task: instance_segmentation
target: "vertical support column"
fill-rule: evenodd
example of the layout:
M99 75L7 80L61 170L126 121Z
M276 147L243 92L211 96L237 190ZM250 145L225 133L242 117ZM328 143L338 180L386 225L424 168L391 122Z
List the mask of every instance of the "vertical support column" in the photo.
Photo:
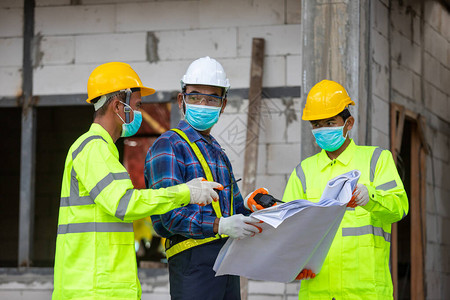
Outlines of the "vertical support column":
M36 131L36 112L32 100L32 89L33 85L32 78L33 74L32 55L32 45L34 34L34 10L35 4L34 0L25 0L24 5L23 66L23 77L22 90L23 90L21 142L20 191L19 226L18 267L30 267L33 244L33 237L35 182L35 165Z
M18 261L19 267L30 267L31 263L31 257L33 246L34 201L35 173L35 122L36 124L35 110L33 107L29 107L23 110L22 117L21 148L20 193L19 224L19 234Z
M366 123L365 110L367 99L368 67L368 39L364 37L368 34L367 17L370 12L367 0L349 1L329 1L302 0L302 23L303 27L302 56L302 95L303 108L306 101L307 94L314 84L324 79L333 80L343 85L352 99L356 100L356 107L350 110L356 121L351 135L357 144L359 137L366 134L365 129L363 135L359 131L359 116L363 116L361 122ZM301 135L302 140L301 153L302 159L319 152L310 131L310 126L302 126ZM359 105L363 105L364 111L359 110Z

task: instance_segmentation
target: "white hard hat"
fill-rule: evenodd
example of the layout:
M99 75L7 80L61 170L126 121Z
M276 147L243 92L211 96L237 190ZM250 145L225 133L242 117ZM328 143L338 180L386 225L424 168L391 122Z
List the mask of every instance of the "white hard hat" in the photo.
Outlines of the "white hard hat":
M207 56L198 59L192 62L188 68L185 75L181 78L181 87L183 90L186 85L205 85L221 87L225 89L226 94L230 86L229 81L223 68L221 64L214 59Z

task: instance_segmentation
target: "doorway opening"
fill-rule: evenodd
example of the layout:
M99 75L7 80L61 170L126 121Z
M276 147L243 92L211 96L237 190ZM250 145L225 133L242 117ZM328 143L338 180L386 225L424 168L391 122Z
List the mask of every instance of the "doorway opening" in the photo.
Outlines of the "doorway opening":
M425 298L424 287L424 257L426 224L425 219L425 189L426 183L425 179L426 171L425 167L426 156L429 152L424 133L424 118L420 115L408 110L403 106L391 103L391 150L408 196L409 204L409 214L403 218L400 222L393 224L392 229L391 268L394 286L394 299L398 300L407 299L420 300Z

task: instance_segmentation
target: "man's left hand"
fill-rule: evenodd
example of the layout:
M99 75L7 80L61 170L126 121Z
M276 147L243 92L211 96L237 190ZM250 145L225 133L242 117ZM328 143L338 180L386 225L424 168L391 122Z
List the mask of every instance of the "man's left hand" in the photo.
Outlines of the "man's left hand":
M365 206L369 201L370 200L367 187L363 184L359 184L359 182L356 187L355 191L353 194L355 197L355 202L356 206Z

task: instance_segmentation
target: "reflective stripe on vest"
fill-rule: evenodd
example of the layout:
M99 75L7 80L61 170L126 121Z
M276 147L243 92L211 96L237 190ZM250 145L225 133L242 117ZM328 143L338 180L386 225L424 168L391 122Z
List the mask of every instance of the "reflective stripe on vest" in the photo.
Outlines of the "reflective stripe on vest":
M93 222L88 222L84 223L79 223L63 224L58 226L58 234L76 233L99 232L133 232L133 223L109 222L105 223Z
M375 148L373 153L372 156L370 164L370 180L371 184L374 180L376 167L379 158L383 150L381 148L377 147L378 148Z
M216 236L208 238L202 239L188 239L178 243L168 248L166 242L166 255L167 259L181 252L191 248L197 246L211 242L217 240L221 238L227 237L227 235L222 235L216 234ZM189 144L196 157L200 163L208 181L214 181L210 168L200 150L196 144L191 142L187 136L182 130L176 128L170 129L175 132L183 139ZM218 218L222 217L219 201L213 201L212 204L215 213ZM231 185L231 196L230 215L232 215L233 209L233 185Z
M358 236L370 234L377 236L383 237L386 241L387 242L391 242L391 234L387 232L386 232L380 227L376 227L372 225L368 225L359 227L342 228L342 236Z
M376 187L377 190L381 190L386 191L390 189L392 189L398 186L397 185L397 184L395 180L391 180L393 181L390 181L386 183L380 185Z
M60 207L76 206L91 205L95 204L95 199L102 191L104 189L115 180L131 179L130 178L127 172L115 173L110 173L97 183L87 196L79 196L79 184L77 178L76 180L77 174L72 164L71 174L70 193L70 197L61 197ZM58 226L58 234L92 232L133 232L133 228L132 223L103 223L90 222L86 223L78 223L62 224ZM132 196L134 189L131 189L126 192L119 202L115 215L119 219L123 220L129 202ZM92 140L97 139L101 139L106 142L105 138L95 135L97 136L91 136L85 139L72 154L72 161L80 154L86 145Z
M303 191L303 193L306 193L306 179L301 163L297 165L296 170L297 176L300 180L302 185Z

